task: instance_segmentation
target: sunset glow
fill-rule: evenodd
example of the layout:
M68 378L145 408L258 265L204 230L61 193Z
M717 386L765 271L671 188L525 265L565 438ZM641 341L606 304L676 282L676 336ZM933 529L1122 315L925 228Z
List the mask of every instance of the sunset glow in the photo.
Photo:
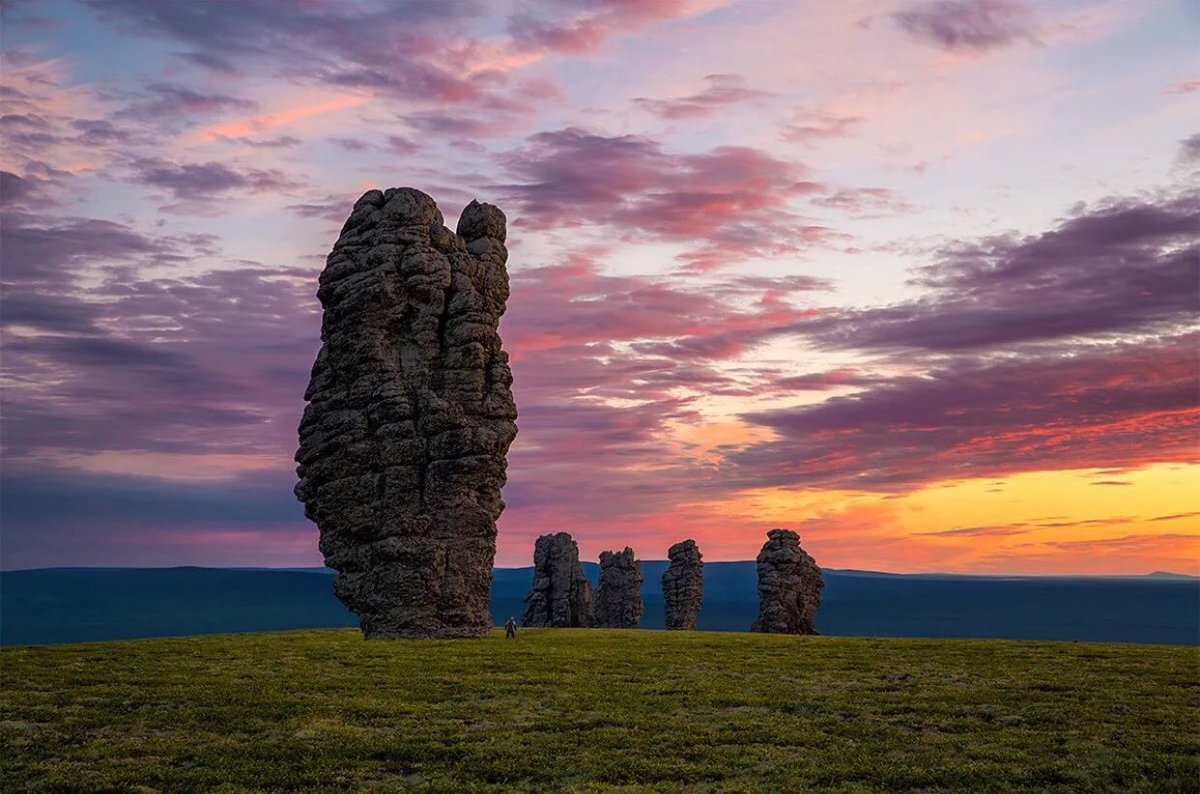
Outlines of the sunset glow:
M297 425L320 330L315 280L353 202L366 188L412 185L435 197L453 229L457 210L475 197L507 212L512 296L500 329L513 363L520 432L511 450L497 565L528 565L537 535L570 530L586 558L629 544L645 559L662 559L672 542L694 537L708 560L752 559L770 527L794 528L823 567L1003 574L1200 573L1200 364L1196 320L1200 302L1200 77L1195 56L1196 4L1162 0L1126 4L1085 0L854 0L832 3L657 0L447 3L89 0L5 4L2 184L3 567L133 565L319 566L316 534L292 494Z

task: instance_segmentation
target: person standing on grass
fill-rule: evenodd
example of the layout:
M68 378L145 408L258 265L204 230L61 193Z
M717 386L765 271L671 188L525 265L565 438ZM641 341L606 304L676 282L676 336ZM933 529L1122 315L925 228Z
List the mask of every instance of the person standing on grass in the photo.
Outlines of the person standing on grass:
M506 639L511 639L516 637L516 625L515 620L511 615L504 626Z

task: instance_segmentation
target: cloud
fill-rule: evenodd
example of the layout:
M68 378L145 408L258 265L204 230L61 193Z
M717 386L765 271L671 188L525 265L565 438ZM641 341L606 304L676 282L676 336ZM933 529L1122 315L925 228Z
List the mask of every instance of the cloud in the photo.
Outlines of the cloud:
M834 312L805 324L820 343L846 347L900 350L920 349L946 353L1011 347L1018 344L1143 332L1170 332L1193 319L1200 303L1195 289L1200 273L1200 194L1185 194L1181 196L1114 200L1076 212L1051 230L1031 236L1003 235L946 247L939 252L937 264L918 270L913 283L931 290L923 299L885 307Z
M789 200L825 189L806 179L806 168L749 147L722 146L697 154L670 154L651 138L635 135L605 136L574 128L531 135L525 147L501 155L501 166L520 181L498 187L521 212L517 223L535 231L588 224L613 227L629 239L684 243L690 249L678 257L701 272L749 257L793 255L838 236L832 229L807 221L790 208Z
M303 512L291 493L292 475L288 469L257 473L231 482L184 483L145 476L74 472L48 467L31 466L4 473L3 523L16 522L18 535L22 527L34 531L39 527L84 528L96 522L111 526L137 526L157 529L221 523L292 522L303 524Z
M1066 353L988 363L960 358L922 375L896 377L864 391L814 405L744 414L742 419L770 430L778 437L729 455L729 476L747 484L821 488L910 489L930 482L1012 474L1016 472L1146 465L1157 462L1191 460L1200 414L1194 399L1198 374L1193 348L1200 337L1186 335L1154 343L1087 346Z
M893 14L899 27L916 40L951 50L984 51L1003 47L1020 40L1031 40L1034 32L1032 16L1025 4L1012 0L935 0Z
M1148 519L1151 521L1172 521L1192 518L1200 516L1200 511L1192 512L1173 514L1158 516Z
M30 53L17 50L5 53L2 94L5 112L0 118L0 129L5 169L25 178L39 177L53 181L61 181L75 174L97 169L121 156L130 146L148 146L158 141L129 126L119 126L106 116L106 109L90 89L72 82L64 59L37 59Z
M8 285L41 282L66 286L64 282L85 266L116 260L128 262L169 264L184 261L195 249L211 246L212 240L206 237L166 237L146 235L126 225L107 220L73 217L49 218L20 211L9 211L0 214L0 230L4 244L4 264L3 281Z
M1187 138L1180 142L1180 148L1179 159L1183 162L1200 162L1200 132Z
M1200 543L1200 536L1183 533L1159 533L1155 534L1134 534L1111 538L1065 541L1050 541L1038 543L1037 545L1063 551L1069 551L1083 555L1117 553L1121 554L1151 551L1178 551L1180 546L1192 546L1194 550Z
M845 188L836 190L828 195L814 197L811 202L817 206L841 210L855 217L875 217L913 212L914 208L896 191L887 188L875 187L866 188Z
M149 84L138 94L131 96L127 105L116 113L115 117L126 117L144 121L159 121L180 116L200 116L239 112L250 112L257 109L258 104L254 101L229 95L201 92L178 84L158 82Z
M580 55L594 51L613 35L638 31L661 21L691 17L709 10L712 4L682 0L615 0L599 3L588 0L564 0L553 4L523 3L509 19L506 26L516 48L524 50L542 50L557 54Z
M4 324L5 392L4 444L7 461L71 453L166 452L182 455L218 452L276 456L294 442L293 420L278 422L280 406L299 405L316 345L315 273L297 269L246 267L155 277L139 276L143 267L177 264L217 253L204 235L154 237L114 222L79 218L56 221L19 216L15 225L4 227L5 265L0 317Z
M983 526L961 527L938 531L919 533L923 536L928 537L1000 537L1027 534L1029 530L1015 525L987 525Z
M578 55L596 50L607 38L609 33L597 21L582 19L565 22L551 22L542 20L531 14L520 13L512 16L508 21L507 30L517 46L550 51L557 53Z
M651 99L640 97L633 99L634 104L643 110L670 120L701 118L723 111L738 104L769 96L767 93L748 87L744 79L737 75L727 74L713 74L705 77L706 88L696 93L675 99Z
M807 110L802 112L783 128L782 135L784 141L812 145L822 140L847 137L853 134L860 125L866 121L866 117L859 115L848 115L818 110Z
M45 181L30 177L23 177L8 171L0 170L0 208L11 209L26 209L45 208L53 205L57 202L45 193Z
M154 0L86 0L101 20L124 32L176 42L187 48L181 55L192 63L226 75L260 70L264 61L293 82L318 82L332 88L442 104L468 104L485 100L506 88L503 79L481 80L474 69L496 45L478 33L487 17L485 5L473 0L399 0L395 2L359 4L323 2L296 4L262 0L208 0L202 3L161 3ZM496 77L504 74L503 57L482 70Z
M651 352L656 344L663 345L661 355L678 356L688 347L694 357L679 358L680 365L703 358L733 357L772 334L786 332L807 313L782 299L792 293L828 289L828 282L809 277L762 279L731 277L704 288L668 279L640 276L603 275L596 258L580 251L558 265L522 269L512 272L513 296L502 329L518 360L542 350L619 343L637 343L642 352ZM747 305L744 299L748 294L758 299ZM598 352L598 357L609 358L608 353Z
M239 168L213 161L202 163L177 163L157 158L146 158L133 162L134 177L137 182L167 190L178 200L208 200L233 191L262 192L276 192L290 190L301 185L277 169Z
M1177 95L1193 93L1200 90L1200 77L1195 78L1185 79L1176 82L1164 89L1163 93L1169 95Z
M882 382L880 377L870 375L854 368L838 368L828 371L774 379L770 384L774 389L781 392L812 391L829 391L840 388L869 386Z
M698 488L717 488L709 465L692 457L673 437L674 424L702 425L697 396L747 389L738 377L718 365L738 358L804 314L783 297L827 286L811 278L770 279L730 276L703 287L673 279L602 273L597 255L578 251L559 264L513 270L511 303L500 327L514 368L514 392L521 411L521 431L510 454L505 526L527 531L560 523L641 522L650 531L661 531L664 512L676 519L693 514L679 506L695 500Z
M47 466L13 466L10 462L0 475L0 524L3 528L4 566L9 569L50 565L147 565L180 563L225 565L262 563L320 565L313 529L291 493L292 475L288 469L244 474L234 480L205 483L183 483L147 476L88 473ZM252 557L257 549L264 557Z
M340 195L326 194L325 196L317 197L305 202L287 205L286 209L302 217L323 219L340 227L349 215L357 196L349 194Z

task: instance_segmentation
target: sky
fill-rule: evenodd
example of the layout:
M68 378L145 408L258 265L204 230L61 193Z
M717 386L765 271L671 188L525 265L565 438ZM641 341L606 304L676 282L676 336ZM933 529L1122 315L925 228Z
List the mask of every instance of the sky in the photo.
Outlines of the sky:
M320 340L316 279L355 199L368 189L413 185L436 198L450 226L472 198L497 204L508 214L512 296L500 330L513 363L520 432L511 450L496 564L529 565L538 534L571 531L586 560L630 544L642 559L663 559L672 542L694 537L708 560L753 559L771 527L791 527L823 567L998 574L1200 573L1200 362L1196 321L1200 301L1200 6L1187 0L742 0L362 0L42 0L3 0L0 225L0 566L321 565L316 532L291 494L303 393Z

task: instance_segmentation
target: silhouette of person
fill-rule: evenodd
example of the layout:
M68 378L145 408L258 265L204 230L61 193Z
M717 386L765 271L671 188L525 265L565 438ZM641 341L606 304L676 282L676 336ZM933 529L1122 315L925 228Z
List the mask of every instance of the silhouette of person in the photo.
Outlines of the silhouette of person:
M510 616L504 626L506 639L516 638L516 624L514 618Z

